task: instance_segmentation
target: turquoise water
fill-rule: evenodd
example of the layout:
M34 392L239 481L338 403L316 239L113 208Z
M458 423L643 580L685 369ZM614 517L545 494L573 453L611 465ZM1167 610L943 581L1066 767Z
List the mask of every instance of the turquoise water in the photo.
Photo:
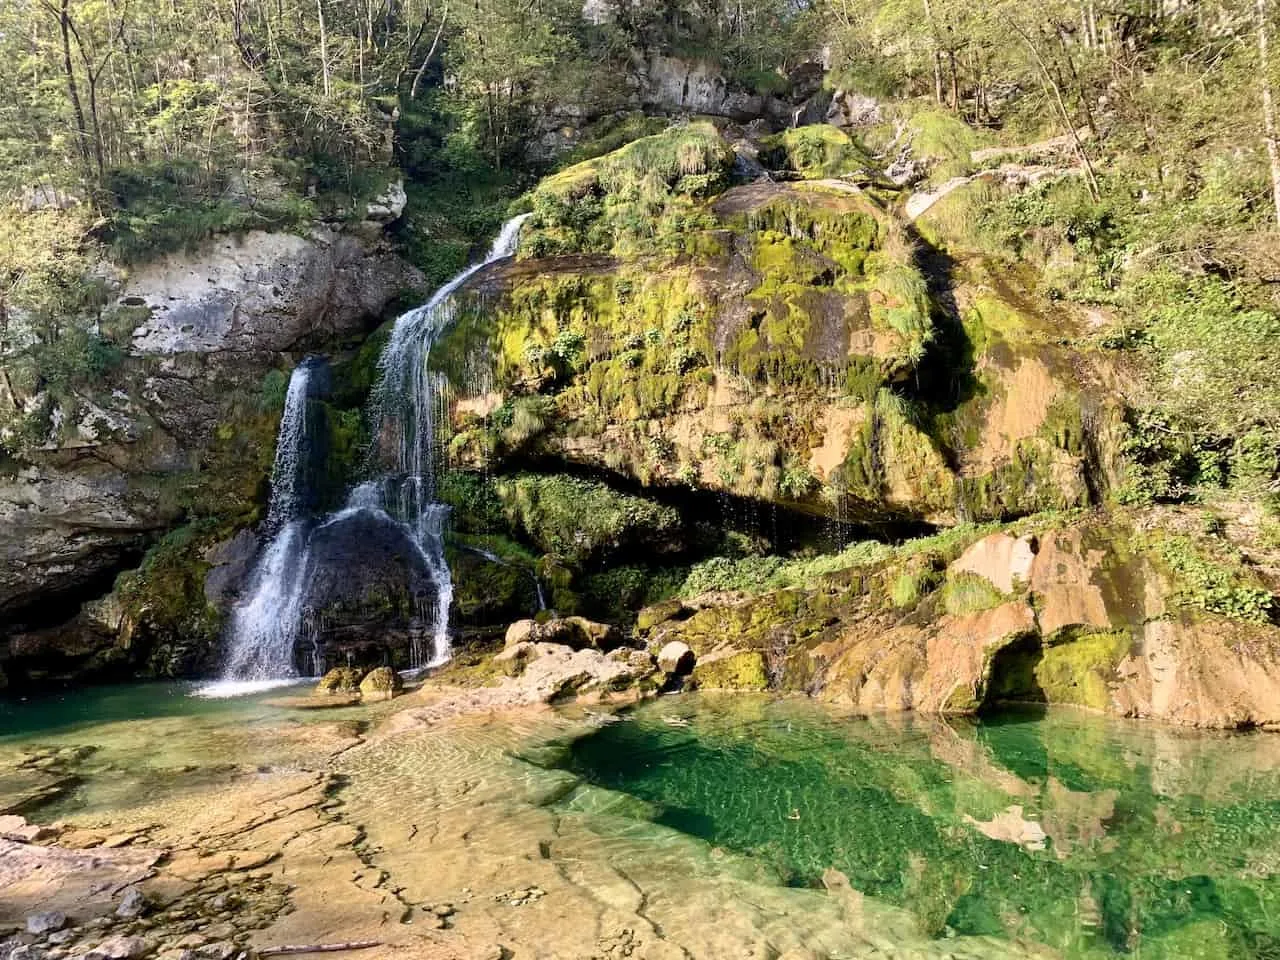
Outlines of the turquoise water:
M268 715L272 710L261 701L290 692L282 689L251 697L213 699L191 696L197 684L176 682L154 682L83 688L67 692L43 693L19 699L0 698L0 739L17 739L44 733L64 733L93 726L125 721L160 719L168 717L225 718Z
M1044 944L1070 957L1280 957L1280 735L1209 735L1070 712L1015 715L975 722L840 717L811 702L704 696L671 698L637 708L616 722L568 745L558 762L591 784L641 799L656 822L769 862L786 883L817 886L828 867L844 872L855 889L912 910L924 930L937 937L990 934Z

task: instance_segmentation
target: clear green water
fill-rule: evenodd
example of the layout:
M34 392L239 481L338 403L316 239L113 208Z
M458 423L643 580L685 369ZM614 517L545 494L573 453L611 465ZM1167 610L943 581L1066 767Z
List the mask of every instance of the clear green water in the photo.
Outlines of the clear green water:
M191 696L195 684L174 682L92 687L63 692L43 693L20 699L0 699L0 739L18 739L46 733L67 733L78 729L117 722L175 717L210 718L232 718L268 714L271 709L262 705L263 700L286 694L289 690L276 690L260 696L222 699L209 699Z
M934 937L984 933L1041 943L1069 956L1280 958L1280 734L1211 735L1073 713L1025 714L973 722L846 718L804 701L707 696L671 698L638 707L624 719L567 745L556 761L593 785L643 800L622 807L727 849L765 859L791 884L816 885L829 867L845 873L856 890L908 908Z

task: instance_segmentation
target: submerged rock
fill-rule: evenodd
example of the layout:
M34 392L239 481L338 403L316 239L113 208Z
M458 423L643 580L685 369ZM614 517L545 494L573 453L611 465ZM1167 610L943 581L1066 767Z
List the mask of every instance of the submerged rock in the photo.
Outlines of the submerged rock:
M60 911L49 911L28 916L26 920L26 928L28 933L39 935L51 933L61 930L67 923L67 916Z

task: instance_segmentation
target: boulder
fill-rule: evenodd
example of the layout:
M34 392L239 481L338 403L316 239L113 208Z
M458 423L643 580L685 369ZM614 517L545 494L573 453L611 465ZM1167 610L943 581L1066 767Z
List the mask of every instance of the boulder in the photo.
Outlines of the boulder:
M116 936L103 941L86 954L87 960L132 960L143 955L148 952L151 946L145 939L137 936Z
M621 633L611 625L595 622L579 616L555 618L542 623L529 619L517 621L508 628L504 646L509 649L525 643L545 643L566 646L573 650L594 649L606 652L622 645L624 639Z
M511 623L506 632L504 646L508 650L521 644L529 642L533 637L538 628L537 622L532 619L524 619Z
M664 672L671 675L682 676L688 674L694 667L696 657L688 645L680 641L671 641L662 647L657 657L658 668Z
M604 651L609 651L621 645L623 641L621 633L611 625L595 622L579 616L551 619L537 629L537 637L541 642L561 644L576 650L589 648Z
M384 666L370 671L360 682L359 689L363 700L372 702L386 700L390 700L403 690L403 683L398 673L390 667Z
M315 692L326 695L349 694L357 692L360 688L363 672L356 668L344 667L339 667L329 670L318 683Z
M367 204L365 220L369 222L381 225L389 224L400 218L407 204L407 196L402 179L393 182L380 194Z

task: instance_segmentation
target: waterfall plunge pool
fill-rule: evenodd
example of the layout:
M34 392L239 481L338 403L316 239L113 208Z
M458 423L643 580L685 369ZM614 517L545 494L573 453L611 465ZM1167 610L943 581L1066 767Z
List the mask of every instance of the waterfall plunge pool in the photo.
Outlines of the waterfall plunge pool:
M1273 734L1211 734L1063 710L1003 714L971 721L899 716L843 717L809 701L705 693L646 703L537 760L573 773L585 785L560 803L566 810L599 803L632 819L653 823L765 863L785 885L820 887L834 868L860 893L907 909L928 937L984 935L1052 948L1069 957L1280 957L1280 738Z
M152 684L84 690L0 705L0 801L8 782L18 790L37 772L57 783L59 792L22 810L33 820L123 824L140 819L183 829L165 810L202 800L233 808L251 785L308 770L338 775L343 816L399 858L389 866L398 884L487 890L483 865L510 887L513 858L532 848L567 878L618 869L644 890L644 912L695 956L743 955L726 926L715 949L706 948L708 911L732 911L768 935L819 945L833 936L828 905L843 890L865 898L866 929L898 948L884 956L1276 957L1280 939L1280 737L1268 733L1215 734L1054 709L962 720L906 716L856 717L811 701L739 694L675 695L609 714L582 707L418 725L377 721L425 702L413 696L374 706L298 712L272 706L270 694L217 701L192 698L189 684ZM455 827L428 846L405 845L410 823L430 835L444 822ZM539 876L551 904L570 893ZM32 755L59 764L51 771L31 771Z

